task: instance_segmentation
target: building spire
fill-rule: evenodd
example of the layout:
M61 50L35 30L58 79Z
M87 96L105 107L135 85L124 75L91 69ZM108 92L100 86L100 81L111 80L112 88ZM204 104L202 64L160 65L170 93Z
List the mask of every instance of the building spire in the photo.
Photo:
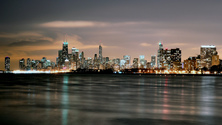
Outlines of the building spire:
M67 43L67 32L65 36L65 40Z

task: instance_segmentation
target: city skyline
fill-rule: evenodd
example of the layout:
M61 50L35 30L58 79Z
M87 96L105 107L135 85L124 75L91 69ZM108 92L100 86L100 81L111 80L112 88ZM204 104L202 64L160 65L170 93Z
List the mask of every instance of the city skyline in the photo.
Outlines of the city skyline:
M123 55L130 55L132 60L139 57L141 55L145 55L146 60L151 61L151 55L157 55L158 46L158 42L162 41L165 48L180 48L182 51L182 61L191 56L197 56L200 52L200 45L215 45L219 56L222 52L221 35L222 27L220 24L221 17L220 15L222 2L218 1L211 2L205 1L151 1L130 1L126 2L120 1L90 1L86 2L74 1L56 2L46 1L42 2L38 1L4 1L0 6L3 11L0 12L1 17L0 24L0 69L4 69L4 63L6 55L10 57L11 69L18 69L18 61L22 58L40 59L45 57L55 62L55 57L57 57L57 52L61 47L65 34L67 34L67 40L70 46L68 51L71 51L71 47L75 47L84 52L86 57L93 57L96 52L99 57L98 48L99 43L103 46L103 51L102 55L112 58L122 58Z
M219 57L216 46L212 45L202 45L200 48L200 53L196 56L191 56L183 61L181 60L182 50L179 48L164 48L164 45L159 41L159 48L156 55L151 55L151 61L147 61L144 55L140 55L139 58L133 58L129 55L125 55L121 58L114 58L112 59L108 57L102 55L102 45L99 45L99 56L95 53L94 57L85 57L83 50L80 54L79 48L72 47L71 51L69 52L67 39L62 45L62 49L58 50L58 55L56 58L56 62L52 61L43 56L42 59L33 59L27 58L27 61L23 58L19 60L19 67L20 71L78 71L76 72L83 71L96 71L103 70L122 71L127 71L128 69L137 70L141 69L144 71L145 68L149 73L153 69L157 74L158 70L166 70L163 72L168 73L168 71L175 72L181 71L189 73L193 73L197 71L204 70L212 70L216 71L215 68L221 66L222 61ZM10 71L10 57L5 57L5 71Z

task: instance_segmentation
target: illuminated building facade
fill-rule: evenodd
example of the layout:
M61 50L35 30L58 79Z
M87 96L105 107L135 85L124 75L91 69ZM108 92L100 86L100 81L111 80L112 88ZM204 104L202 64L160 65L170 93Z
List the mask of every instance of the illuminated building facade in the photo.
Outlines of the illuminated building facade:
M163 45L160 41L159 43L159 47L157 55L157 67L160 68L162 67L161 61L163 48Z
M25 59L23 57L20 61L19 59L19 66L20 70L25 70Z
M168 69L169 70L174 69L176 70L182 68L181 65L181 50L178 48L174 49L170 49L172 50L165 49L161 49L159 52L158 50L158 61L159 65L158 68Z
M10 71L10 57L5 57L5 71Z
M188 59L184 60L184 69L188 71L196 70L197 66L197 58L195 57L189 57Z
M219 65L220 63L219 55L213 55L212 58L212 66Z
M47 57L43 57L40 62L41 64L41 69L46 69L47 67L46 62L47 61L46 58Z
M65 60L68 59L68 42L63 42L62 55L62 62L64 65Z
M171 50L166 49L162 49L160 52L159 57L159 67L157 68L161 68L170 69L171 65Z
M85 61L84 52L82 51L79 56L80 62L80 68L83 69L84 69L85 65Z
M147 62L146 64L146 68L149 69L153 68L151 66L151 62Z
M140 55L139 58L140 61L139 68L146 68L146 64L147 60L146 62L145 57L144 55Z
M27 63L26 70L30 70L31 68L31 59L29 58L27 58Z
M174 49L171 49L171 57L170 55L171 60L171 64L169 65L171 65L170 69L178 70L178 69L182 68L181 61L181 50L178 48Z
M128 69L130 68L130 61L131 59L129 55L125 55L124 54L123 59L125 63L125 68ZM123 64L123 61L122 62Z
M122 59L120 61L120 69L126 69L126 60Z
M102 54L102 47L103 46L99 45L99 62L102 63L102 57L103 59Z
M201 66L199 67L204 68L205 66L208 70L212 65L212 57L215 55L217 55L216 46L212 45L203 45L202 47L201 45L200 52L200 56Z
M72 49L72 58L70 59L71 65L71 69L74 70L78 70L76 69L80 68L79 55L79 49L78 49L74 47Z
M133 60L133 64L132 68L138 68L138 58L134 58Z
M154 68L156 65L156 57L157 56L153 55L151 57L151 68Z

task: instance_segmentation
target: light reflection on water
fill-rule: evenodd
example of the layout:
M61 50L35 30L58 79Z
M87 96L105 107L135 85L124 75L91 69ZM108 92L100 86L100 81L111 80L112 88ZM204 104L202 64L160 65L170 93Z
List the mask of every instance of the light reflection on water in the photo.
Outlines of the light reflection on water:
M211 76L170 76L146 75L142 76L132 75L67 75L28 75L32 77L26 75L0 76L2 80L0 84L0 117L3 122L14 124L14 123L19 124L60 124L65 125L74 124L89 125L87 124L108 125L115 124L119 125L132 124L194 124L200 125L205 124L219 124L222 120L222 109L221 105L222 101L222 82L221 77ZM12 118L15 119L14 122L8 120Z
M63 78L62 94L63 95L61 100L62 102L61 101L62 104L62 108L63 106L62 111L62 125L67 125L68 119L68 113L69 111L68 110L69 106L68 108L69 103L69 99L68 86L69 78L66 74Z

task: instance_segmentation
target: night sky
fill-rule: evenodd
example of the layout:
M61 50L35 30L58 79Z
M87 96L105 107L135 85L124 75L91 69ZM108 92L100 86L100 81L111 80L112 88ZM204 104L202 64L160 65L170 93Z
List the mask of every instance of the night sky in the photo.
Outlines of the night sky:
M133 58L143 55L150 62L150 55L156 55L159 41L163 42L165 48L180 48L182 51L182 58L183 60L191 56L195 56L200 53L200 45L215 45L219 53L222 54L222 1L218 0L213 1L205 0L118 0L67 0L41 0L9 0L1 0L0 7L0 69L4 69L4 60L5 56L10 56L11 60L11 69L18 69L19 59L24 58L29 58L39 60L43 57L55 61L58 54L58 50L62 49L62 43L65 38L65 34L67 34L67 40L69 44L69 52L71 52L71 48L75 47L85 52L85 57L91 57L98 52L99 44L103 45L103 56L107 56L111 58L122 58L123 55L129 55Z

